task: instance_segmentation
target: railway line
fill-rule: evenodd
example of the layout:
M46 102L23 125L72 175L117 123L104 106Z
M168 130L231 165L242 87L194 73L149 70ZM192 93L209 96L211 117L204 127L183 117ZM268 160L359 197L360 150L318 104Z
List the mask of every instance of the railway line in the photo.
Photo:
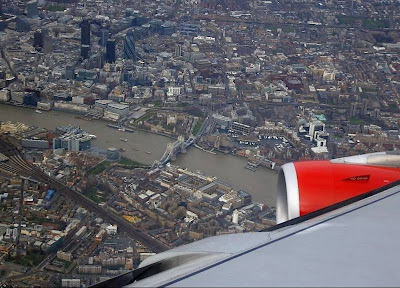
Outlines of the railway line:
M170 249L167 245L156 239L145 232L139 229L119 216L111 212L106 210L90 199L60 182L46 175L38 168L26 162L21 156L18 150L9 143L3 139L0 139L0 151L10 159L6 162L0 163L0 170L16 175L31 177L41 182L46 183L52 188L86 209L91 212L97 215L107 222L117 225L119 229L130 237L141 242L144 245L154 252L159 253Z

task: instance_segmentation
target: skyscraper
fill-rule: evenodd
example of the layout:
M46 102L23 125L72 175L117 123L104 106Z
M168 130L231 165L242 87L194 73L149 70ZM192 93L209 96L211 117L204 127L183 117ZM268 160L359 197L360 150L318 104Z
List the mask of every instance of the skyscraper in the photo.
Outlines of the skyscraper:
M106 50L106 61L109 63L114 63L116 59L116 46L115 39L109 39L108 41L107 39Z
M26 3L27 15L30 18L35 18L39 16L38 9L38 4L37 0L33 0Z
M85 59L89 58L90 46L88 45L81 45L81 55L83 59Z
M365 116L367 114L368 110L368 99L363 99L362 102L362 115Z
M175 56L177 57L181 57L182 55L182 45L180 44L176 44L175 49Z
M74 65L70 64L69 64L67 65L66 66L66 79L69 80L73 80L75 77L75 69Z
M43 52L46 54L51 53L53 50L53 39L51 35L47 34L43 36Z
M90 27L90 21L86 19L82 21L81 26L81 56L85 59L89 58L90 46L90 34L91 36Z
M105 29L102 29L100 32L100 36L99 43L102 47L106 47L106 45L109 35L109 31Z
M124 54L125 58L133 60L137 60L136 59L135 38L133 33L130 29L126 35L124 43Z
M43 48L44 36L41 30L37 30L34 34L33 45L36 49L38 49Z
M81 26L81 45L89 45L90 47L90 33L91 35L90 28L90 24L89 20L86 19L82 21Z
M43 53L47 54L52 52L53 48L53 40L50 31L47 29L45 28L41 30L41 32L43 39Z
M357 108L357 104L355 103L351 103L350 112L350 117L354 117L356 116Z

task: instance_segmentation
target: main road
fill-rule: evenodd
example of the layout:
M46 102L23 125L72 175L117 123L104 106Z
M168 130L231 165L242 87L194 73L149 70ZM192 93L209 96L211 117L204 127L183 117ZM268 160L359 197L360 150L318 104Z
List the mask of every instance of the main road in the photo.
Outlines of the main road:
M0 152L10 158L7 162L0 163L0 169L24 176L33 178L41 182L46 183L52 188L86 209L102 218L104 220L112 224L117 225L120 231L124 232L129 236L139 241L151 250L157 253L165 251L169 249L167 245L143 231L135 227L130 223L125 220L118 215L110 211L106 210L90 199L55 179L45 175L42 171L23 160L16 147L14 147L8 142L3 139L0 139Z

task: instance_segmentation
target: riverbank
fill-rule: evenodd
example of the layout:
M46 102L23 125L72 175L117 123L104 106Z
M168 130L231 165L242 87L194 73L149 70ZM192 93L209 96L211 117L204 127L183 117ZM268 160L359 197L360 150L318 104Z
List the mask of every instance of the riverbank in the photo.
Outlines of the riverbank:
M64 126L69 124L74 126L78 126L89 133L97 136L97 139L92 140L92 145L105 149L111 147L122 148L126 151L122 153L123 157L129 158L149 166L156 160L160 159L164 153L168 143L174 139L147 131L136 130L132 133L123 132L112 128L107 127L108 122L103 120L96 120L90 121L73 118L69 113L58 111L47 111L41 114L35 113L35 110L26 108L0 104L0 120L5 121L21 122L29 125L36 126L53 130L58 126ZM235 156L231 154L219 153L215 155L190 146L186 153L180 154L172 164L187 168L192 171L198 170L203 172L208 175L213 175L225 182L230 184L234 188L238 190L244 190L252 195L254 201L275 206L276 192L275 184L277 180L277 172L261 167L254 172L244 169L248 161L244 158ZM119 138L126 138L128 142L122 142Z

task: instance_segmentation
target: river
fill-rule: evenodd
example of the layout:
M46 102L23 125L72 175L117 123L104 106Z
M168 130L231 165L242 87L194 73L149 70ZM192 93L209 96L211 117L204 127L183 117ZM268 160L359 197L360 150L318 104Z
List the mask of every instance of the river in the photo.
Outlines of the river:
M160 159L164 152L168 143L174 140L170 138L141 131L136 131L133 133L124 132L111 128L107 127L107 122L101 120L91 121L75 118L75 115L59 111L45 111L41 114L35 113L35 109L24 108L0 104L0 121L22 122L32 126L36 126L49 129L54 129L58 126L71 124L69 125L79 126L89 133L94 134L99 138L92 141L92 145L102 148L114 147L127 149L122 155L137 161L148 164L152 164L154 160ZM215 176L225 182L230 184L236 189L241 189L251 194L254 201L271 205L275 207L277 172L262 167L253 172L244 168L247 162L244 158L219 153L215 155L205 152L192 146L188 149L187 153L178 155L176 160L172 164L187 168L192 171L199 170L210 176ZM122 142L119 138L126 138L129 142Z

